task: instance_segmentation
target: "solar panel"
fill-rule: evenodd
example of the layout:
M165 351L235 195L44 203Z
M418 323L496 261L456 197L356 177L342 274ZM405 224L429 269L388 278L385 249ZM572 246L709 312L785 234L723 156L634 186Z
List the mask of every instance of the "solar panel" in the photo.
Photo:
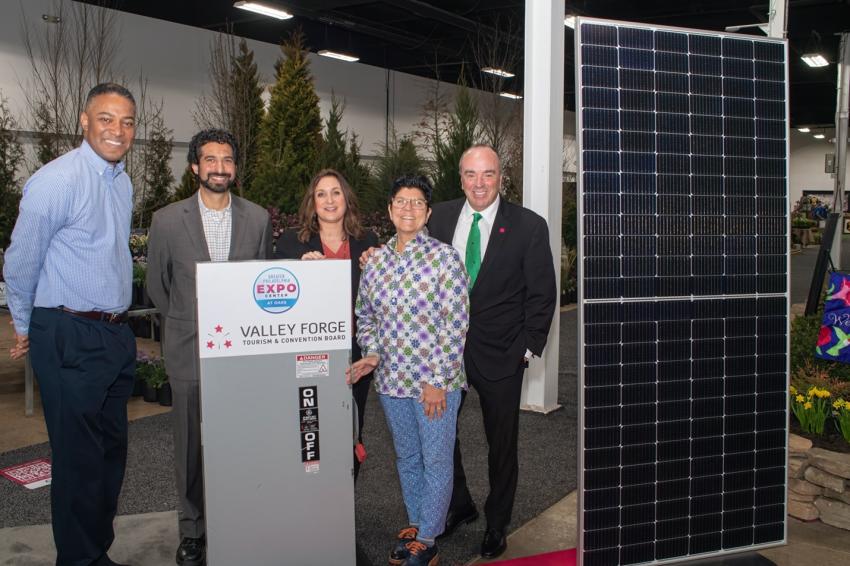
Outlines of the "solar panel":
M785 542L788 356L788 241L786 45L779 40L580 18L576 29L579 141L580 386L579 559L586 566L667 562L772 546Z

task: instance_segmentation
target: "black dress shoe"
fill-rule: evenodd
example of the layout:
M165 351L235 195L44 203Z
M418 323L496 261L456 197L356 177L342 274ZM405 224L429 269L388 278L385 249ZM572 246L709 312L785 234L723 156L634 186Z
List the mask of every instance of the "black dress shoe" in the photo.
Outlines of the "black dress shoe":
M500 529L488 528L485 533L483 541L481 545L481 551L480 553L483 558L491 559L500 556L506 549L507 545L504 530Z
M473 502L467 506L454 509L450 508L447 514L445 528L442 534L437 537L438 538L447 536L453 533L456 528L463 524L471 523L477 519L479 514Z
M176 564L183 566L203 566L205 563L205 537L196 538L184 537L181 542L176 553Z

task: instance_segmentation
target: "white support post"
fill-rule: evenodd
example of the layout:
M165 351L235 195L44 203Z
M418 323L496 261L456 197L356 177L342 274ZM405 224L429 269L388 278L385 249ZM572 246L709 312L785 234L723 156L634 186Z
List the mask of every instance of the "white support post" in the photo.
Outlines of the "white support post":
M767 36L777 38L784 39L786 36L787 4L786 0L771 0L768 13L768 25Z
M524 87L523 204L543 217L548 223L550 235L549 240L554 258L556 280L560 289L561 224L563 152L564 29L564 0L525 0L525 70ZM558 408L557 399L559 348L559 312L556 311L545 350L541 359L532 359L524 381L521 401L523 409L546 413Z

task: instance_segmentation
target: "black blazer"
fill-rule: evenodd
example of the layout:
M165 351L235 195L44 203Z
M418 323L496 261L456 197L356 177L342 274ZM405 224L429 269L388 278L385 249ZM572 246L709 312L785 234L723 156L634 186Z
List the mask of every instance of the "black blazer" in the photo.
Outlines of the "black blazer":
M555 309L557 295L553 259L549 244L547 224L543 218L528 209L508 202L501 198L480 270L470 294L470 323L465 346L465 364L474 366L480 375L491 382L515 375L527 349L540 356L546 343ZM429 234L450 245L465 198L435 204L428 224Z
M312 251L324 252L319 234L313 234L307 243L298 240L298 229L287 229L278 238L274 255L275 259L299 259L306 253ZM366 231L362 239L350 238L349 243L351 259L351 292L352 302L356 301L358 292L361 272L359 261L361 254L370 247L378 247L376 234ZM357 361L362 357L361 350L356 340L356 336L352 336L352 361Z

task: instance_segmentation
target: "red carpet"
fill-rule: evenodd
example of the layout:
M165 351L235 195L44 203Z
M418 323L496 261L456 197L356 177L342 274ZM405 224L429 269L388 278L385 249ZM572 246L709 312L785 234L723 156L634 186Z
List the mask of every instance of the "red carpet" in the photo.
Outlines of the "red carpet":
M574 566L576 563L576 549L569 549L567 550L559 551L532 556L515 559L496 562L490 564L497 564L503 566Z

